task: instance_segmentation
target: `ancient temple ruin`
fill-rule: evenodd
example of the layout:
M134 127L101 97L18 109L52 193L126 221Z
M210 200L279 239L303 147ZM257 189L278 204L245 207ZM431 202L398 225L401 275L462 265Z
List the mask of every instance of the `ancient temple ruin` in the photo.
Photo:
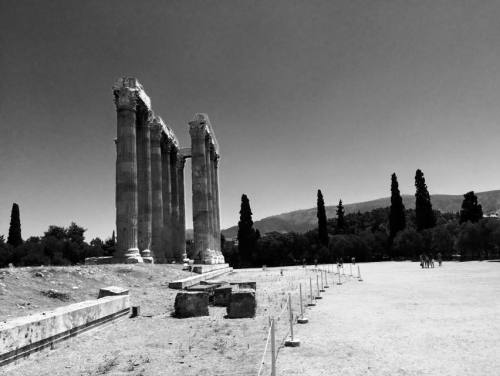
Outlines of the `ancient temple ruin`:
M164 123L162 119L153 112L150 99L137 79L128 77L119 79L113 87L113 91L117 113L116 166L116 220L117 242L113 261L126 263L147 262L183 262L188 258L199 264L212 264L225 263L220 247L220 225L218 171L219 149L211 124L206 114L196 114L193 120L189 122L189 130L191 137L191 148L180 148L178 140L170 127ZM192 185L194 240L194 249L192 254L186 254L185 204L184 191L184 168L186 158L192 158Z

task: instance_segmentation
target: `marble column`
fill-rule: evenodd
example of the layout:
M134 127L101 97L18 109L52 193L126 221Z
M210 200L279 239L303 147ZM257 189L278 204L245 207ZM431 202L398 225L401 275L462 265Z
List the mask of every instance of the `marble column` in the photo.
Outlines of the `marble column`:
M222 253L221 244L220 216L220 209L219 192L218 171L219 155L214 151L214 158L213 169L214 177L213 181L214 201L215 228L217 238L216 241L216 249L221 260L219 261L224 264L224 258Z
M185 212L185 202L184 179L184 173L185 159L182 155L178 155L177 166L178 203L178 231L177 238L178 244L176 258L177 261L182 262L187 258L186 247L186 235Z
M152 256L157 260L163 261L162 252L162 238L163 220L162 175L162 166L161 143L160 145L162 126L158 119L155 118L152 123L150 128L151 136L151 178L152 200L152 224L151 247Z
M170 159L172 146L169 140L163 132L161 146L162 168L162 192L163 212L162 241L162 253L161 262L166 262L173 257L172 249L171 236L171 184L170 179L171 163Z
M151 177L151 153L150 126L153 119L153 115L152 111L142 110L137 113L137 136L136 140L137 146L137 163L138 197L138 246L144 262L153 262L151 255L152 217L152 200Z
M179 252L178 248L179 244L179 202L178 177L178 173L177 169L178 161L179 156L177 148L174 148L171 154L170 176L171 192L171 224L170 239L172 246L172 255L170 261L176 260L177 256Z
M192 196L193 218L194 244L194 252L193 257L196 263L211 263L211 257L209 245L209 219L207 191L208 180L207 176L206 155L206 145L207 127L206 120L201 114L197 114L193 120L189 123L189 128L191 139L192 169Z
M214 216L213 185L213 175L212 171L213 167L213 161L211 155L213 150L213 146L211 142L210 136L208 136L206 140L206 156L207 188L207 193L208 209L209 217L208 215L209 237L209 247L211 250L215 250L215 239Z
M139 253L137 240L138 210L136 143L136 119L137 103L138 99L136 91L128 87L123 86L114 90L114 94L117 113L117 136L116 145L117 149L116 172L116 219L117 241L116 250L114 256L117 262L135 263L142 262L142 258Z

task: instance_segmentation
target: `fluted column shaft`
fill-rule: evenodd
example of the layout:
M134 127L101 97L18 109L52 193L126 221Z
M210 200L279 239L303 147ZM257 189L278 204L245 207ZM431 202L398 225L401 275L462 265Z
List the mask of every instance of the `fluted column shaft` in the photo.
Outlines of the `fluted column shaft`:
M178 159L177 169L178 175L177 174L178 196L178 233L177 237L178 245L177 249L176 260L181 262L187 257L186 250L186 236L185 213L185 201L184 178L184 173L185 159L182 155Z
M171 233L172 255L172 260L176 260L176 256L179 252L178 247L179 245L178 241L179 227L179 217L178 178L178 174L177 167L179 155L177 150L174 150L171 155L170 181L171 185Z
M116 216L117 244L115 254L116 261L131 262L142 262L139 252L137 241L138 202L137 181L136 121L137 99L133 91L124 88L119 90L115 91L115 102L117 110L117 138L116 143L117 149L116 172Z
M151 262L150 254L152 230L152 201L151 178L150 122L152 121L152 115L151 111L142 111L138 113L137 126L137 166L138 188L138 246L142 256L148 258Z
M173 256L171 238L171 181L170 179L171 175L171 163L170 159L171 153L171 146L168 140L163 139L161 144L162 146L161 150L162 162L162 191L163 213L162 240L162 257L161 262L165 262L171 259Z
M207 192L208 210L209 214L208 218L209 236L209 247L211 250L215 250L215 241L214 212L213 189L213 172L212 174L213 166L213 161L211 157L212 152L213 148L210 142L210 140L207 136L206 145L206 154Z
M222 256L221 241L220 218L220 207L219 196L218 169L219 157L215 152L214 154L213 172L214 176L213 182L214 202L215 228L216 236L216 251L218 251L219 256Z
M162 181L162 163L161 146L160 142L161 138L161 126L157 123L153 122L151 126L151 178L152 200L152 224L151 249L152 257L159 258L161 262L164 257L161 256L162 245L163 214Z
M194 252L193 257L196 262L204 262L206 258L210 258L208 217L209 215L208 209L207 188L208 184L206 162L206 127L204 123L197 121L193 121L189 123L190 127L192 163L192 196L193 218L194 242Z

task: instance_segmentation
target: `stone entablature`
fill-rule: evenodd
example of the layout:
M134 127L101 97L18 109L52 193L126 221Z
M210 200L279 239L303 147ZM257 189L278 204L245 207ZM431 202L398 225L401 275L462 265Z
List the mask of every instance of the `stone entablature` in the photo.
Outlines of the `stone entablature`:
M117 113L116 208L117 243L114 259L118 262L164 262L181 262L186 260L185 227L184 172L185 159L191 157L193 161L193 216L195 240L195 251L191 258L200 263L215 264L224 262L220 247L220 221L219 214L218 171L219 148L208 115L200 113L195 115L193 121L189 122L192 144L192 148L180 148L178 139L172 129L158 116L153 113L150 99L143 87L136 78L125 77L117 80L113 87L113 91Z

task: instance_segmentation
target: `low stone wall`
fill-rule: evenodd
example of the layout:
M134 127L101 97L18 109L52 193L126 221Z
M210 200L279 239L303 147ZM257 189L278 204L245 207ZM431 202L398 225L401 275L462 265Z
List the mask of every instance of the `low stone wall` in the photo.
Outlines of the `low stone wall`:
M128 295L106 297L96 300L86 301L54 309L54 310L14 319L0 323L0 367L19 358L27 356L31 353L52 345L54 343L68 338L117 318L128 314L130 310L130 299Z

